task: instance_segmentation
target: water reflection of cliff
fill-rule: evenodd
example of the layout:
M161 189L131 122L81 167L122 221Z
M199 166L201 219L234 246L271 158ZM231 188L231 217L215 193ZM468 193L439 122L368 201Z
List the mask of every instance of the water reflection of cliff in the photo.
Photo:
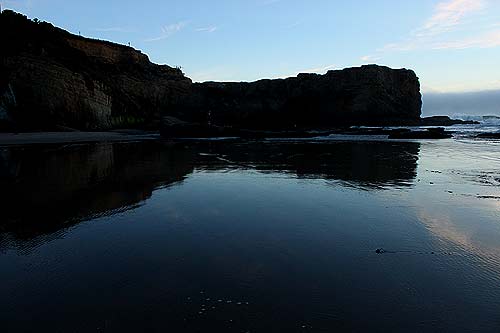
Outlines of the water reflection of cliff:
M218 143L206 144L204 148L206 153L203 163L198 163L200 168L214 169L231 165L238 168L252 168L265 172L279 172L293 174L300 178L311 178L344 181L354 186L360 186L367 189L377 188L385 186L409 186L415 178L420 147L420 143L414 142L358 141L294 142L288 142L263 142L234 144L229 150L227 145Z
M50 233L84 219L110 214L125 210L138 204L150 197L154 188L158 186L171 184L180 181L192 171L192 155L190 151L156 143L136 143L116 144L79 145L75 146L42 149L38 147L0 149L0 182L2 186L2 218L0 224L0 232L13 232L17 238L28 238L45 233Z
M17 239L29 239L44 234L50 234L87 219L121 212L139 205L151 196L153 190L159 186L172 184L182 180L194 170L252 169L262 172L276 172L300 177L342 181L349 186L358 186L369 190L387 186L410 186L415 177L420 145L416 143L376 142L331 142L327 143L283 142L221 142L187 143L174 145L154 142L111 144L77 145L65 147L0 148L0 180L2 196L1 206L0 235L9 233Z

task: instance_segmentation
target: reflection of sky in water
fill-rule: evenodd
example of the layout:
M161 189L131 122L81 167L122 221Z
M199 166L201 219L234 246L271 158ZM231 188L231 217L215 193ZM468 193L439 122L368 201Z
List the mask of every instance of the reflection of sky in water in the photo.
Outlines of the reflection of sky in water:
M500 144L495 142L467 141L456 142L452 141L442 141L422 144L418 170L418 186L403 199L413 202L417 218L437 237L440 246L450 246L455 247L454 251L463 251L464 255L476 258L500 275L500 193L499 189L500 181Z
M159 318L170 318L169 326L180 329L228 329L230 317L238 329L300 331L303 325L329 330L338 326L349 330L365 330L373 325L388 330L471 329L494 330L500 322L500 258L500 200L480 197L499 195L495 180L500 146L493 143L443 141L416 143L372 143L278 144L205 144L153 149L115 146L52 156L38 167L39 174L54 161L78 161L89 154L100 157L103 163L86 170L62 172L41 183L52 188L51 198L59 203L54 207L27 195L23 204L39 208L34 214L20 214L16 223L1 225L0 264L2 268L0 319L14 326L29 328L21 313L29 311L39 327L47 327L58 316L58 328L65 329L77 322L89 329L106 322L117 330L139 328L147 321L156 327L165 327ZM199 299L200 291L209 298L249 303L248 308L213 305L216 309L207 315L198 315L207 299ZM18 188L33 181L23 170L23 157L16 161ZM69 222L67 211L56 216L61 204L78 208L78 220ZM39 226L44 213L54 217L50 229ZM380 246L389 251L381 256L374 253ZM65 186L68 174L74 180L69 189ZM87 314L84 322L78 312ZM13 196L25 193L13 190Z

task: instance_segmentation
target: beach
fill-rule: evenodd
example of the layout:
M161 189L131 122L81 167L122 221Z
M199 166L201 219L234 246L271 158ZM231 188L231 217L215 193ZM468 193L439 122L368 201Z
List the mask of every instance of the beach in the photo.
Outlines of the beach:
M474 139L466 135L443 140L389 140L377 137L327 137L310 139L234 140L185 140L174 143L160 141L98 142L73 145L40 145L4 146L1 150L4 218L0 228L0 264L2 271L0 318L7 330L47 329L82 332L96 330L252 331L320 332L333 330L362 331L375 327L388 331L465 330L496 331L500 322L499 282L500 252L499 141ZM25 313L30 313L31 321L25 321Z
M35 132L13 133L0 133L0 145L20 145L43 144L82 143L101 142L115 142L135 140L144 140L159 139L159 133L131 130L125 130L123 131L87 132L82 131L62 132Z

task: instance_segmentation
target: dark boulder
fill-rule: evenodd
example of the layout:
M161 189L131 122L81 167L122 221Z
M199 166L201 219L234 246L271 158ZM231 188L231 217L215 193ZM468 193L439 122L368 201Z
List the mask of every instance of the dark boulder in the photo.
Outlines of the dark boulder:
M500 139L500 132L495 132L497 133L482 133L477 135L477 138L494 139Z
M470 120L451 119L450 117L446 116L432 116L430 117L425 117L421 119L420 124L422 126L451 126L460 124L464 125L465 124L479 124L479 122Z
M391 132L388 139L446 139L452 137L452 132L447 131L443 128L428 128L430 129L422 130L396 129Z

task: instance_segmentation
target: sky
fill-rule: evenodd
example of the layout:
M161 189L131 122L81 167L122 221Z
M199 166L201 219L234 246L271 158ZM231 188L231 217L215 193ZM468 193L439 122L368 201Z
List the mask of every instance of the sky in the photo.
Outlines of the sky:
M98 1L40 0L0 0L3 9L8 8L53 24L77 34L131 45L147 54L153 62L180 67L194 81L252 81L257 79L293 76L300 72L324 73L329 70L375 63L395 68L411 68L418 74L424 93L451 93L500 89L500 0L427 0L411 1L389 0L214 0L184 1L152 0L135 1L117 0Z

